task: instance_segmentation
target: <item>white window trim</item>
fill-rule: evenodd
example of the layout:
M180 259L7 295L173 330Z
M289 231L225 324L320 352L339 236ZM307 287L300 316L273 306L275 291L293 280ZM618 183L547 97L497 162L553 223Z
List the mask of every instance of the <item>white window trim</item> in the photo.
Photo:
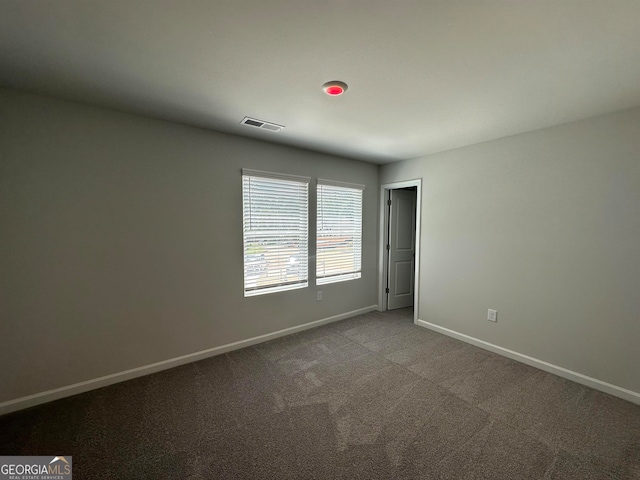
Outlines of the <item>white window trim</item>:
M361 272L353 272L355 273L333 275L333 276L320 277L316 279L316 285L322 285L352 280L359 279L362 277Z
M355 190L359 190L362 192L360 208L361 208L360 217L360 270L355 272L342 273L324 276L318 276L318 245L319 231L316 227L316 263L315 267L316 281L316 285L323 285L340 282L359 279L362 277L362 255L363 237L364 195L365 185L318 178L317 183L318 187L324 185L338 187ZM320 212L319 189L316 189L316 226L320 217Z
M324 185L348 188L364 191L366 186L361 184L351 183L344 182L326 179L320 179L316 180L318 185Z
M309 284L309 244L310 240L309 235L310 231L309 226L309 191L310 177L292 175L249 169L242 169L242 180L243 184L242 191L243 197L244 195L244 177L254 177L296 182L307 185L307 196L305 205L307 222L306 229L306 257L307 273L305 281L290 283L275 284L266 287L246 289L246 281L245 246L246 240L244 228L244 221L245 209L244 198L242 203L243 207L243 283L244 297L248 297L303 288L307 288Z
M258 170L242 168L242 176L250 176L268 178L279 179L284 180L295 181L309 184L311 180L311 177L293 175L262 171Z

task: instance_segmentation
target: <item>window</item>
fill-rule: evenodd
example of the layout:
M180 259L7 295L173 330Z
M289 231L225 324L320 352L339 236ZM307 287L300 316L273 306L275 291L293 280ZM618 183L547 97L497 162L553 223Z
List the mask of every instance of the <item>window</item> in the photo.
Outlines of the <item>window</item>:
M243 230L244 252L244 297L306 287L308 283L308 178L276 174L243 169Z
M364 186L341 183L318 179L317 192L317 253L316 276L318 285L360 278L361 274L362 240L362 203Z

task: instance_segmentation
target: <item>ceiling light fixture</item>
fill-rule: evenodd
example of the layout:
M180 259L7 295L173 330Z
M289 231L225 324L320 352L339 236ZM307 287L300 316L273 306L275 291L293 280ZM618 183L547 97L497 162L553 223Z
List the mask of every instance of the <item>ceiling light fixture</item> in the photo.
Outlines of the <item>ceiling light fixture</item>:
M348 89L348 85L346 83L339 81L331 81L324 84L322 88L323 88L324 92L330 96L337 96L341 95Z

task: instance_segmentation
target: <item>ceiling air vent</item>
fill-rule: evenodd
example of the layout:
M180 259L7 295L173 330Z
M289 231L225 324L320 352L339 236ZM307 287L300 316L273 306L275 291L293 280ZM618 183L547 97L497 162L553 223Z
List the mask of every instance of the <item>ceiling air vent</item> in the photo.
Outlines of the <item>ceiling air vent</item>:
M258 128L272 131L276 132L282 130L284 126L272 123L259 120L250 117L246 117L239 123L246 125Z

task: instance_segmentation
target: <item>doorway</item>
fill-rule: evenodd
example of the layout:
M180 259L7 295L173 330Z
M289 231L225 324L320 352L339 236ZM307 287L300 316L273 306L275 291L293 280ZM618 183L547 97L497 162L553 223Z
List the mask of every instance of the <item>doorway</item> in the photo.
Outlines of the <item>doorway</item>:
M381 190L380 271L380 281L379 308L383 311L412 307L414 311L414 322L418 318L420 222L421 179L382 185Z

